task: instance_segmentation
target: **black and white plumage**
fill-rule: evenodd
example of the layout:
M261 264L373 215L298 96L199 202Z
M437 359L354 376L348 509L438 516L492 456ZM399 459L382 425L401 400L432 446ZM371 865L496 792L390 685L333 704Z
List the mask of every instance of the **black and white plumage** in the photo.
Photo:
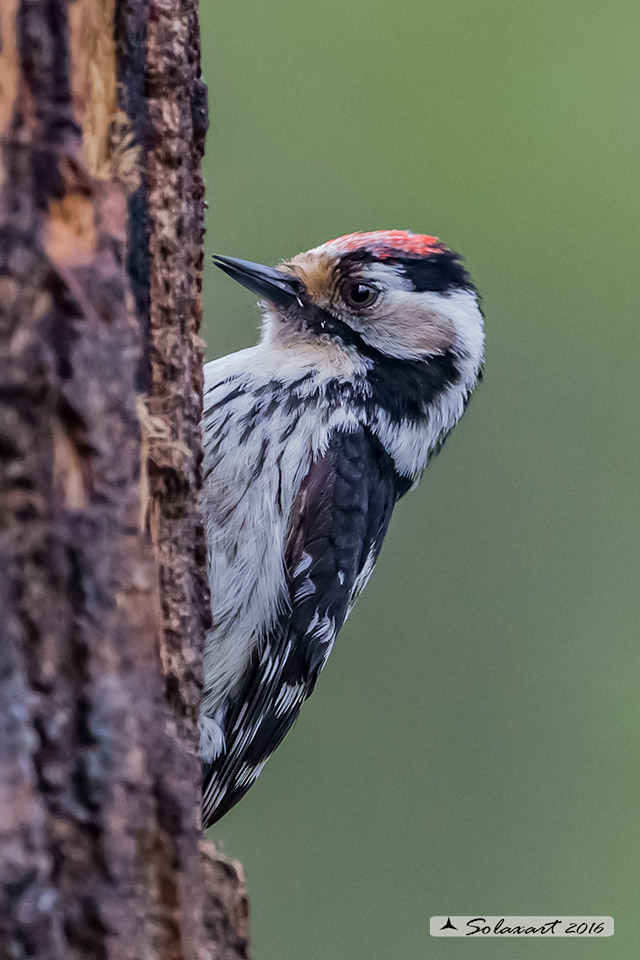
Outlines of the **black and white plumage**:
M204 420L204 484L201 503L206 525L213 619L205 647L201 737L204 774L203 824L215 822L243 796L292 725L305 698L310 695L340 629L375 565L395 502L416 482L428 461L462 413L479 376L483 354L482 319L474 289L458 257L432 237L383 231L344 237L307 252L274 269L227 258L215 258L220 268L263 297L263 333L259 345L205 365Z

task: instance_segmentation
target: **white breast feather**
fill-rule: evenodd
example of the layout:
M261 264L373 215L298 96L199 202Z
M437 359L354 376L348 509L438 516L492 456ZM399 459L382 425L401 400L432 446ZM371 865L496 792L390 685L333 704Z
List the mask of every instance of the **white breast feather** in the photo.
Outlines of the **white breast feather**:
M243 445L239 441L256 400L250 390L219 406L215 406L237 387L266 384L272 377L293 379L306 373L297 357L297 371L286 371L281 350L275 367L269 364L271 350L260 345L206 365L203 428L205 454L201 503L206 529L209 580L212 598L213 624L205 639L203 713L211 719L242 675L252 651L271 630L285 604L285 573L283 561L289 517L299 485L308 471L312 456L325 449L334 428L356 429L357 418L341 408L329 417L316 405L300 410L300 419L293 434L284 442L279 439L291 420L278 411L271 417L256 417L251 432ZM201 722L203 751L206 760L217 754L223 741L210 719ZM265 459L256 482L251 481L262 455ZM317 386L317 379L308 380L309 392ZM265 406L272 397L263 394Z

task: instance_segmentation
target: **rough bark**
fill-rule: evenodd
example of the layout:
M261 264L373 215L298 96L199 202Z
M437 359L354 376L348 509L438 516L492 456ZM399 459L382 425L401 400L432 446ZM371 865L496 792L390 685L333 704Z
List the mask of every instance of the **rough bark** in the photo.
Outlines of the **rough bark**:
M0 6L0 799L0 958L229 960L247 956L247 908L242 875L199 837L199 762L195 751L200 652L207 612L202 531L196 509L200 456L198 417L201 396L200 285L203 192L199 169L206 123L206 98L200 78L196 0L4 0Z

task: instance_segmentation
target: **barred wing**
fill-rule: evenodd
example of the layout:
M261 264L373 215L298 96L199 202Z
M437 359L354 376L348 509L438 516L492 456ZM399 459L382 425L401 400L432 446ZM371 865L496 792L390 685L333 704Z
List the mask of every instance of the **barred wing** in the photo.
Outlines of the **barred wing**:
M286 551L287 587L288 595L278 624L254 654L235 698L228 704L224 720L225 750L204 769L203 823L207 826L219 819L244 795L294 722L304 701L311 693L349 610L375 565L395 502L410 484L396 473L391 458L367 429L361 426L355 433L334 432L328 447L313 463L298 492L291 517Z

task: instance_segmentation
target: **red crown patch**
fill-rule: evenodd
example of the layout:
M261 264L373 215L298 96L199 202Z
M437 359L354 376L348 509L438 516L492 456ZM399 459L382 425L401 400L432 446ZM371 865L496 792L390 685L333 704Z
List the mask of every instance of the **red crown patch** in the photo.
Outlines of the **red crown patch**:
M368 249L380 259L401 255L407 256L422 257L445 250L444 245L434 236L417 234L407 231L380 231L354 233L340 237L326 244L342 254L364 248Z

